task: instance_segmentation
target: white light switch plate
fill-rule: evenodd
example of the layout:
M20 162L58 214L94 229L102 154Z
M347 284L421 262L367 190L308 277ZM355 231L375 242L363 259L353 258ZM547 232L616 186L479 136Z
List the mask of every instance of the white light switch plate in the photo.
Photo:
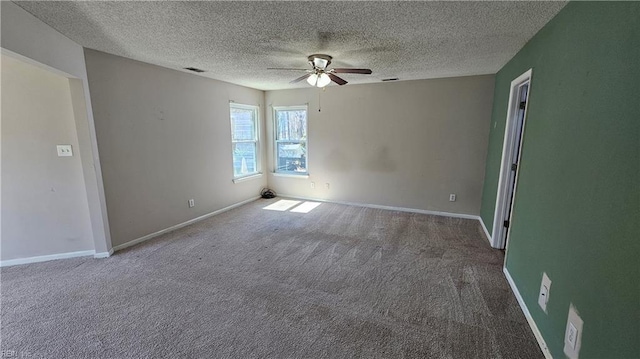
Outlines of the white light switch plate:
M543 275L539 294L538 303L539 305L546 314L547 312L547 308L546 308L549 298L550 293L551 281L545 272Z
M57 153L59 157L68 157L73 156L72 147L72 145L58 145L56 146L57 150Z
M566 329L565 331L564 346L564 352L569 359L578 359L579 352L581 345L581 340L583 329L583 321L579 316L575 307L571 303L569 310Z

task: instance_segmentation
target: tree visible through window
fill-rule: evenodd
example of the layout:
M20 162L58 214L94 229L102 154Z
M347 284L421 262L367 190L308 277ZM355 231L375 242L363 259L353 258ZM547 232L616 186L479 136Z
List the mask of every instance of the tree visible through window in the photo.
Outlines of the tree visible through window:
M274 109L275 123L275 128L276 172L281 172L297 174L308 174L307 151L307 108L306 107L280 107Z
M238 178L247 176L258 173L259 169L258 136L258 114L257 107L232 103L230 107L231 126L232 134L233 166L234 178Z

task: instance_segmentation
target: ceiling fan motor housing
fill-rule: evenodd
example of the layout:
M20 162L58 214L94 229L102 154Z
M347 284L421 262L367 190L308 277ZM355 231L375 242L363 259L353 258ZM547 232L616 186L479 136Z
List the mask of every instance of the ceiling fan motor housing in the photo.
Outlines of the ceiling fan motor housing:
M308 55L308 60L312 66L317 69L325 70L327 66L331 63L332 57L328 55L322 54L314 54L309 56Z

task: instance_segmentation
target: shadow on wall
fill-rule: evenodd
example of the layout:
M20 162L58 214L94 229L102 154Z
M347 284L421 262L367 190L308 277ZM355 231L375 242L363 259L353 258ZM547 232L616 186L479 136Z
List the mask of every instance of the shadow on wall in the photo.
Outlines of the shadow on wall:
M363 161L361 168L367 171L382 173L391 173L397 170L397 164L391 157L389 148L385 146L380 148L369 158ZM336 148L334 148L325 158L324 164L327 171L338 173L343 173L350 172L358 163L358 161L350 159L346 153Z
M334 147L329 154L325 159L325 167L328 171L335 172L350 172L353 166L353 161L351 161L346 153Z
M397 169L397 165L395 161L391 158L389 148L386 146L382 146L384 147L379 148L370 159L364 162L363 167L365 169L372 172L390 173L395 171Z

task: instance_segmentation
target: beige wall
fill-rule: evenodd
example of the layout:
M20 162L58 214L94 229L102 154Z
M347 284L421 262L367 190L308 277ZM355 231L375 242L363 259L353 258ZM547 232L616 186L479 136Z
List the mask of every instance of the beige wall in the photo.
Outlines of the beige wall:
M91 50L85 50L88 75L102 167L112 240L114 247L256 196L266 183L266 176L236 184L232 182L232 155L229 110L229 101L264 106L264 92L201 77ZM196 207L188 208L188 199L195 199Z
M308 167L310 175L308 179L269 176L269 185L279 193L321 199L475 215L479 215L493 93L494 75L361 85L329 86L323 91L312 88L266 92L266 106L309 105ZM273 172L273 148L271 144L273 127L272 110L267 111L269 172ZM449 202L449 193L457 194L457 202ZM316 182L313 190L309 182ZM324 183L330 183L330 188L326 189Z
M2 135L2 228L1 259L5 260L79 251L93 250L94 246L81 160L77 151L73 157L57 157L56 144L71 144L74 150L79 149L68 79L2 54Z
M33 16L12 2L8 1L1 1L1 44L3 53L8 53L12 56L72 79L70 82L79 143L77 151L81 158L86 192L89 205L89 214L91 219L94 245L96 256L102 257L107 255L111 249L111 243L107 215L100 162L98 153L88 87L84 55L82 47Z

